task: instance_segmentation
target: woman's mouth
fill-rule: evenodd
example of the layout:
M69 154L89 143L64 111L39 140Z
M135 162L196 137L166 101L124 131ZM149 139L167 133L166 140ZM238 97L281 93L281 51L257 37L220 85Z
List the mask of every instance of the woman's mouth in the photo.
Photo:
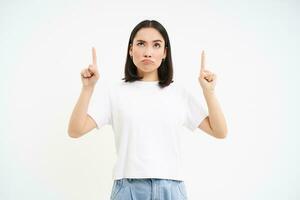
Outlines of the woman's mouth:
M148 59L145 59L141 61L145 64L153 64L154 62L153 61Z

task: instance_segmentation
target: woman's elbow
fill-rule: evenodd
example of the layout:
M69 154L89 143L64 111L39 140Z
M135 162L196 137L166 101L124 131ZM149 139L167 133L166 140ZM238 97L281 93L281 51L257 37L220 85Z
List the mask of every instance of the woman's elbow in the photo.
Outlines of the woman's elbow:
M68 129L68 136L72 138L79 138L80 136L80 134L76 133L78 132L73 131L70 129Z
M215 134L214 134L216 138L221 139L225 139L227 136L227 131L222 131L220 132L215 132Z

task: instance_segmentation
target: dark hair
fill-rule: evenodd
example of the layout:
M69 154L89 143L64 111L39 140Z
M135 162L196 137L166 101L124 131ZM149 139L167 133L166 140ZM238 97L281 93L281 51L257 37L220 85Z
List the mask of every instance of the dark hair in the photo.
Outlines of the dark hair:
M133 62L131 58L129 52L131 44L132 45L134 37L139 30L143 28L153 28L157 30L162 36L164 38L165 44L165 48L167 48L167 53L166 57L162 62L158 69L159 86L162 87L168 86L169 84L173 82L173 67L171 53L171 47L167 31L166 30L160 23L154 20L144 20L135 26L131 33L129 40L127 52L127 54L124 74L125 72L125 78L121 78L127 82L131 82L142 79L144 77L139 77L137 73L137 68Z

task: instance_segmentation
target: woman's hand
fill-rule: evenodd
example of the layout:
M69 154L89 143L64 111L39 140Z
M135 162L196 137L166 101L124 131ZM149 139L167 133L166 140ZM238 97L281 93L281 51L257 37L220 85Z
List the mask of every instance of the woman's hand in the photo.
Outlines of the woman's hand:
M201 64L200 73L198 79L199 82L201 86L203 91L206 92L214 92L215 87L216 83L216 78L217 80L216 74L213 73L207 70L206 71L205 60L205 55L204 51L202 51L201 58Z
M92 51L92 60L93 64L89 64L88 68L83 69L81 72L81 78L83 86L84 87L94 87L96 83L99 78L99 76L97 64L96 50L93 46Z

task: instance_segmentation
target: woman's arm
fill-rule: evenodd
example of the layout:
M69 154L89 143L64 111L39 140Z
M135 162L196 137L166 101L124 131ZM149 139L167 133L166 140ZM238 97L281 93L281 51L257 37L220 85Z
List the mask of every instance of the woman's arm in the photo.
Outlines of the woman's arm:
M93 64L90 64L89 67L82 70L81 73L82 86L81 93L73 111L69 122L68 131L69 136L72 137L76 138L81 136L96 127L96 123L92 118L87 115L88 106L96 84L99 78L99 75L97 63L96 49L93 46L92 51L92 58Z
M199 126L198 127L207 133L217 138L225 138L227 134L227 127L225 118L218 101L214 93L214 92L207 91L203 91L204 96L208 107L209 116L203 120Z
M77 138L83 135L91 130L96 127L96 123L87 115L87 111L90 100L93 93L94 87L82 87L81 93L72 113L69 123L68 129L68 133L70 137Z
M201 58L201 66L200 73L198 79L199 82L202 88L203 93L208 107L209 116L203 120L201 124L197 126L206 132L218 138L225 138L227 134L227 127L224 115L219 104L214 92L215 90L216 80L217 78L215 74L207 70L206 71L205 60L205 55L204 51L202 51Z

